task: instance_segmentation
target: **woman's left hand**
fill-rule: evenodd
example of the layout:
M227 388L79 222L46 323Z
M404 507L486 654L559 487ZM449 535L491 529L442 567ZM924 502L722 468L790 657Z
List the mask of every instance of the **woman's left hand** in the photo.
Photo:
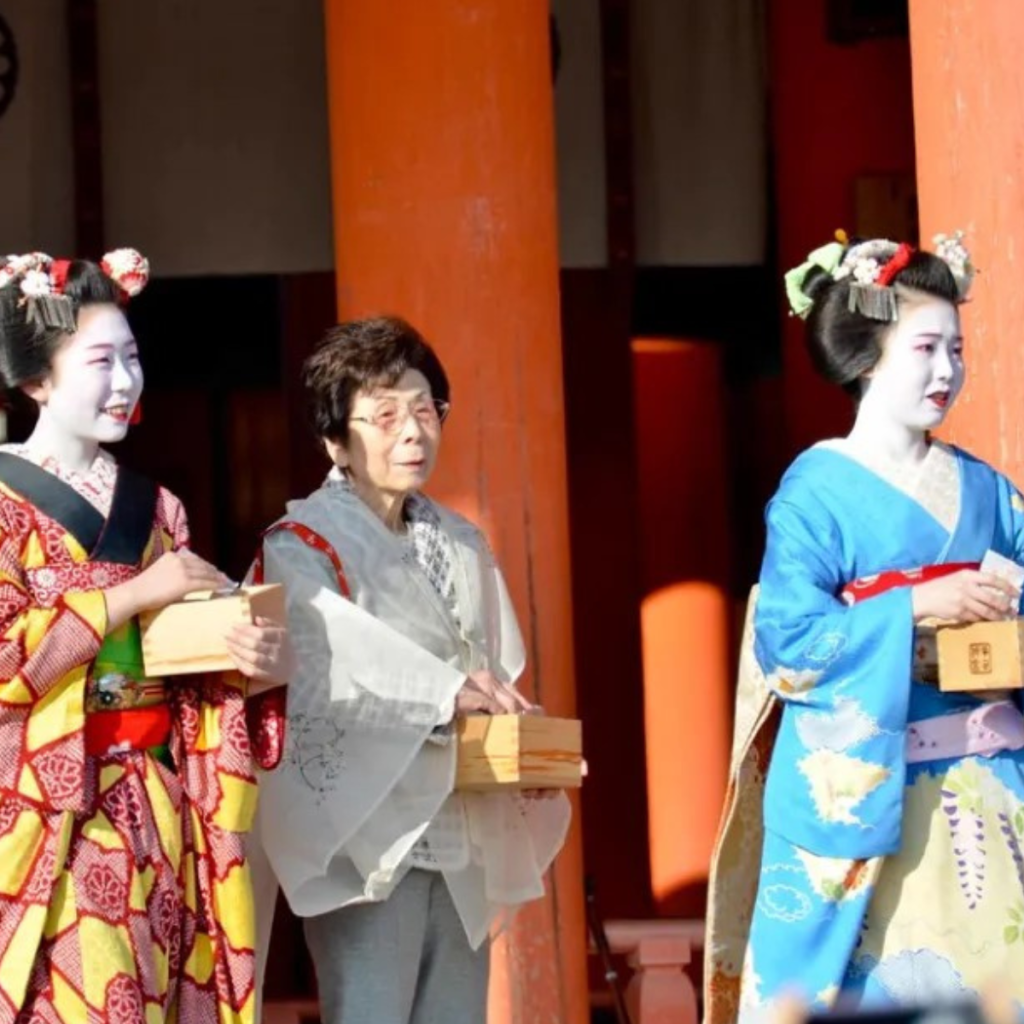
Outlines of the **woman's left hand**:
M287 684L294 673L296 659L287 628L259 616L254 623L235 626L226 638L228 651L238 670L250 680L249 695L253 695L267 689Z

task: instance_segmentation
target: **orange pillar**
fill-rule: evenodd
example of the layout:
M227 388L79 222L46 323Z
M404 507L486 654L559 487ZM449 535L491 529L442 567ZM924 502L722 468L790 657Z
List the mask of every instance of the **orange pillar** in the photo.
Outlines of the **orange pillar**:
M968 374L967 386L951 416L950 434L960 444L1005 471L1020 484L1024 483L1024 424L1019 387L1021 369L1020 336L1024 319L1024 298L1017 259L1024 257L1024 182L1019 171L1024 144L1024 71L1019 60L1024 43L1024 6L1017 0L942 0L910 0L917 171L922 244L929 245L934 233L965 229L967 246L980 270L963 316Z
M339 312L342 318L391 311L407 317L436 343L453 382L453 407L433 493L480 523L496 548L524 627L530 659L528 686L551 714L571 715L575 711L558 281L553 112L547 0L466 0L443 4L411 0L325 0L332 180ZM553 897L525 909L494 949L490 1021L494 1024L584 1024L588 1013L579 824L556 866Z
M634 391L641 533L643 597L641 612L651 885L659 915L703 917L710 857L727 782L731 697L731 603L728 591L729 518L727 491L724 396L721 351L715 344L666 340L638 340L633 343Z

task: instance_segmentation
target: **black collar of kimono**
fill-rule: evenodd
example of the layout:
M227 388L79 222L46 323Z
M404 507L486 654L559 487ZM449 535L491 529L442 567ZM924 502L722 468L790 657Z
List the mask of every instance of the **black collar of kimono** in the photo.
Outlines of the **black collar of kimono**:
M155 482L119 465L109 517L105 517L72 487L53 474L25 459L7 452L0 452L0 481L26 499L69 532L89 555L89 561L134 565L139 563L152 533L157 494Z

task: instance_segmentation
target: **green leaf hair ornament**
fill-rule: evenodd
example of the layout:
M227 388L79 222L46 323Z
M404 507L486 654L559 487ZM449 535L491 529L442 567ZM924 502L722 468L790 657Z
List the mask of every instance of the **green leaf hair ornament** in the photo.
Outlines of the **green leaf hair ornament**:
M816 249L809 254L805 262L787 272L784 278L786 292L792 314L805 319L813 305L813 301L803 290L808 276L815 268L833 277L842 261L848 245L844 241L834 241Z

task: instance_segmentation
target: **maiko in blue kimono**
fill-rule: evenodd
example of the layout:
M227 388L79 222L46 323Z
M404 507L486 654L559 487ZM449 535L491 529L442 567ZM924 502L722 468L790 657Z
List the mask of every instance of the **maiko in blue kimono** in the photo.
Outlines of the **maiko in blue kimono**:
M793 462L768 508L766 550L740 685L732 783L713 870L706 972L706 1023L758 1020L781 994L795 992L817 1007L908 1005L970 995L998 977L1024 1006L1024 725L1018 693L944 693L935 682L933 621L1001 620L1019 613L1020 593L1008 580L980 566L989 551L1024 564L1024 500L1007 478L973 456L931 438L965 382L965 363L958 309L974 275L959 235L940 239L934 255L883 240L826 245L786 277L792 309L808 319L808 344L816 367L857 401L851 434L816 445Z
M756 658L784 706L764 796L765 841L744 979L755 1004L795 983L808 997L829 1005L840 991L877 1001L916 1002L980 985L999 966L1024 970L1024 944L1006 945L1004 933L1013 921L1007 911L1024 898L1020 827L1024 822L1024 755L1019 751L908 762L908 725L997 706L971 694L947 693L910 677L915 639L909 580L848 606L840 596L849 583L888 571L981 562L988 549L1024 563L1024 503L1008 480L968 454L933 443L924 469L928 477L951 478L939 466L954 464L959 492L959 514L951 531L914 499L841 451L824 445L809 450L791 467L768 511L768 541L755 620ZM907 893L895 892L909 884L925 903L915 908ZM927 822L927 834L911 834L907 821ZM898 922L882 906L899 908ZM973 950L984 951L972 970Z

